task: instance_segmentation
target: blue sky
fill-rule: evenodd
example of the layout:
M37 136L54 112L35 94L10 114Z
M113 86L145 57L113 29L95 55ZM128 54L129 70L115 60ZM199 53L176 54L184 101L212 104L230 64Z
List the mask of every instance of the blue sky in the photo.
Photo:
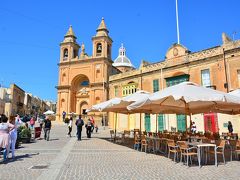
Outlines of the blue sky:
M98 1L94 0L81 1L77 0L43 0L39 1L23 0L19 1L14 0L1 2L0 11L1 22L0 25L0 49L1 59L0 84L7 87L11 83L15 83L26 91L45 99L56 100L56 91L55 87L58 82L59 45L71 24L80 44L84 41L86 51L90 56L92 53L92 44L91 39L95 34L102 17L104 17L110 35L113 40L112 59L116 58L118 54L118 49L123 42L127 50L126 54L137 68L142 59L152 62L163 60L167 50L173 43L177 42L175 10L175 0L123 0L119 1L107 0ZM212 47L217 45L221 45L221 33L225 32L231 37L233 37L233 32L237 32L234 38L240 40L240 24L239 26L240 13L239 9L240 5L240 0L178 0L179 8L180 43L193 52Z

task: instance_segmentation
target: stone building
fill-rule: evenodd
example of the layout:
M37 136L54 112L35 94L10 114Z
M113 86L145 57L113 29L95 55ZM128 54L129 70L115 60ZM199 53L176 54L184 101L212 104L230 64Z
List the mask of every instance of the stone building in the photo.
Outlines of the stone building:
M191 81L206 87L215 89L226 92L236 89L240 87L240 51L239 49L240 41L231 41L224 32L222 36L223 43L222 45L202 50L198 52L192 52L181 44L174 44L167 50L165 58L160 62L151 64L143 61L138 69L115 75L112 75L109 79L109 98L125 96L131 94L137 90L141 89L150 92L155 92L167 87L186 81ZM148 131L161 131L165 130L184 131L189 127L190 121L185 119L185 115L165 115L161 114L157 115L147 114L142 114L142 127ZM207 131L220 132L227 131L227 123L230 119L235 127L235 132L240 132L240 127L239 116L231 116L213 113L204 114L194 115L192 119L195 121L199 131ZM130 129L139 128L140 124L140 115L138 114L128 116L124 115L118 115L118 121L117 125L118 129ZM113 128L114 126L114 119L116 115L110 112L110 123Z
M22 115L24 114L24 103L25 91L23 90L15 84L11 84L10 87L11 88L2 88L3 96L3 98L5 102L5 114L8 116L13 116L17 114Z
M187 48L180 44L173 44L166 52L165 58L156 63L150 63L142 61L139 68L135 69L131 62L126 55L126 50L122 45L119 50L119 55L113 62L111 55L112 40L108 34L109 32L105 24L104 19L102 19L96 34L92 39L93 47L91 57L85 53L84 43L80 46L77 41L71 25L60 46L59 79L58 84L57 119L60 120L62 112L84 114L86 109L93 105L107 100L114 97L121 97L126 96L140 90L155 92L167 87L177 84L184 81L191 81L206 87L215 89L226 92L239 88L240 84L240 49L239 51L240 40L233 41L223 32L222 37L223 42L221 45L196 52L192 52ZM184 131L189 126L189 122L184 115L162 115L142 114L142 127L147 131L158 131L167 130ZM234 127L240 127L239 116L229 116L213 113L201 114L193 116L193 121L195 121L199 131L226 131L226 122L231 119ZM104 114L108 119L110 127L114 127L115 118L118 118L117 128L121 130L139 128L140 114L128 115L117 115L113 113L108 114ZM103 115L102 113L90 113L97 119L101 119ZM81 52L78 51L81 47Z

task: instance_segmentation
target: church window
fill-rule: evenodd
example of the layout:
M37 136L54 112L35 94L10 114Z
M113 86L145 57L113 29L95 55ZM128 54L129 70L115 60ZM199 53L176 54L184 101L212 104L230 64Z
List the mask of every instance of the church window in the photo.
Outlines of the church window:
M64 49L63 57L64 59L68 57L68 49Z
M111 49L109 44L107 47L107 53L108 57L111 57Z
M97 49L96 50L97 54L101 54L102 52L102 44L100 43L97 44Z
M78 56L78 52L79 51L75 50L73 52L73 58L76 58Z
M82 81L81 84L81 86L89 86L89 81L85 80L87 81Z

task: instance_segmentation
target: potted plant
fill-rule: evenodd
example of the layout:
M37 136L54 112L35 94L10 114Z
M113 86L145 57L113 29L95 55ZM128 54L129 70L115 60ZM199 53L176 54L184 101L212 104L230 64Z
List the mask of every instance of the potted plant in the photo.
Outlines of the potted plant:
M19 137L21 142L25 143L29 143L31 138L31 133L30 129L23 126L19 127Z

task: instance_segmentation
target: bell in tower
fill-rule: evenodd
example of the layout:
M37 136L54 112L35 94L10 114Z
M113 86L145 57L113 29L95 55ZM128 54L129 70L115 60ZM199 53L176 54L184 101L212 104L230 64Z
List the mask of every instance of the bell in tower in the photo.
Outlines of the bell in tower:
M105 57L111 59L111 52L112 42L113 42L111 38L110 38L108 34L109 32L107 28L103 17L101 21L101 22L96 31L97 32L96 35L92 38L93 44L93 57Z
M78 55L78 51L80 47L76 41L77 38L76 37L73 31L73 29L71 25L70 26L68 30L68 31L64 37L63 43L62 41L60 45L61 49L60 60L62 62L66 61L70 61L72 59L76 58Z

